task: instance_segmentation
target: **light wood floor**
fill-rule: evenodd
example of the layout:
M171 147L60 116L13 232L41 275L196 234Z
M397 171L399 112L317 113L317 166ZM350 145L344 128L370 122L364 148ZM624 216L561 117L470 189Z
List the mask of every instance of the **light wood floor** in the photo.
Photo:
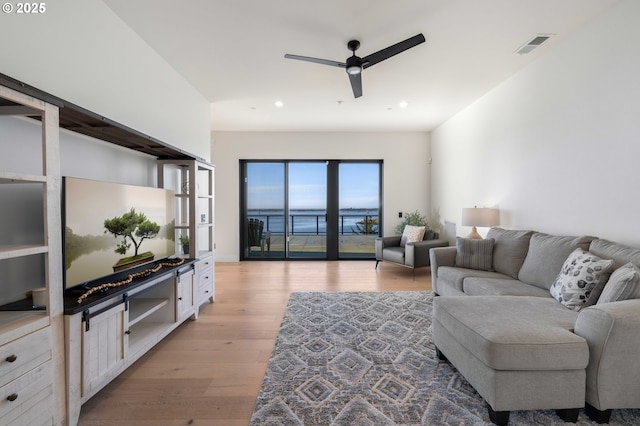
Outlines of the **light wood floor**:
M84 426L93 425L144 426L159 425L248 425L265 370L290 293L297 291L394 291L431 289L430 268L423 268L417 271L414 279L412 270L383 262L375 271L375 261L291 261L285 262L216 263L216 303L202 306L198 321L187 321L83 406L79 424Z

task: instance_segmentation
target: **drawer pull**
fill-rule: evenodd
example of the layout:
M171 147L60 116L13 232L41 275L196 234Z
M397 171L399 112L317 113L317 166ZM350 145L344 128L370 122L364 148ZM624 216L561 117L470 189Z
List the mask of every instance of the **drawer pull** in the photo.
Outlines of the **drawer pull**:
M127 335L130 335L132 333L130 332L132 331L129 330L125 331L126 336Z
M18 394L17 393L13 393L13 394L8 395L6 399L9 401L14 401L18 398Z
M6 361L10 363L12 363L16 361L17 359L17 355L13 354L7 357L6 356Z

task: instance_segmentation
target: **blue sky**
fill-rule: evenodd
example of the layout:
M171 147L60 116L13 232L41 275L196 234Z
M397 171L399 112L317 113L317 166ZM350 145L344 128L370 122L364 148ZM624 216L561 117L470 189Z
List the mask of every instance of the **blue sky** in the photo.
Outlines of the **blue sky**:
M378 207L379 182L378 174L379 170L379 163L340 163L339 169L340 201L340 208L367 208L374 209ZM326 202L326 171L327 167L325 162L303 162L299 163L291 162L289 166L289 197L290 209L324 209ZM282 209L284 202L284 163L249 163L247 171L248 177L248 209Z

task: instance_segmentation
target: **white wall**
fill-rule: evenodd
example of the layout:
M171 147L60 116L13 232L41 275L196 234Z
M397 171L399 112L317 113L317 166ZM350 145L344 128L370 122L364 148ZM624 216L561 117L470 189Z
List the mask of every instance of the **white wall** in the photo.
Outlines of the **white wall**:
M46 3L47 11L38 15L1 14L0 23L0 72L49 93L133 128L186 151L207 159L210 155L210 104L100 0L57 0Z
M61 175L143 186L157 186L156 164L156 157L134 151L69 131L60 130L60 139ZM0 116L0 145L2 152L0 159L0 170L13 172L37 174L42 173L42 159L41 153L42 133L40 122L32 119Z
M636 233L640 207L637 189L640 178L640 54L640 1L628 0L622 2L590 25L433 131L431 139L433 161L431 182L432 208L439 208L443 220L460 223L461 208L475 205L500 207L502 227L518 229L526 228L566 235L589 234L640 247L640 234ZM458 226L457 235L466 235L470 229Z
M418 210L427 215L430 210L428 189L429 185L429 134L419 132L395 133L277 133L213 132L212 162L216 165L216 261L226 262L239 260L239 222L240 212L239 161L264 159L283 160L318 159L322 160L365 159L384 160L384 235L393 235L393 227L398 223L397 212L409 212Z

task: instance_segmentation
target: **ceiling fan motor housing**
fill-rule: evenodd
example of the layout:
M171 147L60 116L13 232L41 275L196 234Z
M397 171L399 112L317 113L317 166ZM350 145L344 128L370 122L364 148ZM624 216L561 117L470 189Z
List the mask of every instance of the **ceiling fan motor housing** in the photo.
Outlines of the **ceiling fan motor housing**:
M354 53L354 56L350 57L346 60L346 69L347 73L353 75L360 74L362 71L362 63L361 58L357 57Z

